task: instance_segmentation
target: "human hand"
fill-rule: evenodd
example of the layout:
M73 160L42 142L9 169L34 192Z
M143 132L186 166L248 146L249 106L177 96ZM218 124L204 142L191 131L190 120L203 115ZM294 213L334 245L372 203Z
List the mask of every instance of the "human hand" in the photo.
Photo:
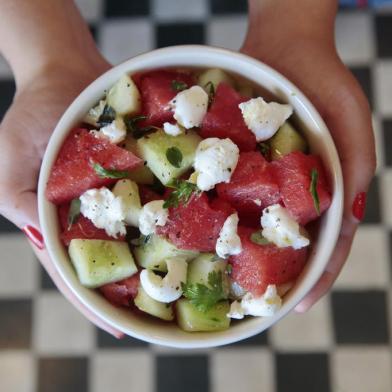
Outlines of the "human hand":
M315 106L328 126L336 145L341 162L344 180L344 216L336 248L321 278L306 297L296 306L296 311L305 312L329 290L339 274L348 256L357 227L363 216L366 194L370 182L375 172L376 160L370 108L366 98L357 82L338 57L334 42L334 22L337 6L335 1L321 0L316 8L310 3L314 0L301 0L295 3L288 0L249 0L249 29L241 51L264 62L279 71L300 88Z

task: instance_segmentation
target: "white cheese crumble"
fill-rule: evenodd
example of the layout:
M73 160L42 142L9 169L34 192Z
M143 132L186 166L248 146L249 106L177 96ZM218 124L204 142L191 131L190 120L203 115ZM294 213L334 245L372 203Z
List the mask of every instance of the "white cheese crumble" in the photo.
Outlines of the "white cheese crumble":
M163 125L163 129L166 134L173 136L177 136L184 133L184 128L179 125L178 123L174 124L168 123L170 122L165 122Z
M207 138L200 142L196 151L195 158L194 167L197 173L197 186L203 191L207 191L213 189L216 184L224 182L228 183L237 165L239 157L239 148L229 139Z
M272 242L279 247L286 247L291 246L295 249L299 249L308 246L310 243L309 239L300 234L300 226L290 215L287 209L278 204L274 204L264 209L261 217L262 235L271 242Z
M241 242L240 238L237 233L237 229L239 220L237 212L227 218L224 223L219 235L216 245L216 252L219 257L224 258L241 253L242 249Z
M154 234L156 230L156 226L163 226L166 224L168 217L168 209L163 208L164 200L154 200L144 205L140 213L139 218L139 231L144 235Z
M105 187L98 189L92 189L88 190L80 196L81 205L80 210L81 214L92 221L92 222L97 228L104 229L108 235L117 238L117 234L126 235L126 230L124 221L126 214L125 207L121 198L114 195L110 190Z
M166 259L166 263L168 271L164 278L156 274L151 270L143 269L140 274L140 282L142 287L149 296L157 301L166 303L173 302L182 296L182 283L186 283L187 273L187 267L188 265L184 258L178 257L174 257Z
M94 107L89 110L83 121L95 127L98 126L98 121L104 110L106 104L106 100L100 100L98 104Z
M272 137L283 123L290 117L293 112L293 108L287 104L281 104L274 102L267 103L263 98L259 97L258 98L254 98L240 104L239 107L241 111L246 125L255 135L258 142L266 140Z
M180 125L187 129L200 126L208 108L208 95L201 86L194 86L180 92L169 102L169 106L174 112L174 117Z
M125 140L127 133L125 123L121 117L115 119L112 123L103 127L98 131L95 130L91 131L95 136L100 137L104 137L108 139L111 143L116 144L120 143Z
M231 304L229 313L227 315L228 317L237 319L241 319L247 315L254 316L271 317L281 308L282 304L282 298L278 295L276 285L268 285L266 291L262 296L258 297L254 297L251 293L247 293L242 299L241 302L235 301Z

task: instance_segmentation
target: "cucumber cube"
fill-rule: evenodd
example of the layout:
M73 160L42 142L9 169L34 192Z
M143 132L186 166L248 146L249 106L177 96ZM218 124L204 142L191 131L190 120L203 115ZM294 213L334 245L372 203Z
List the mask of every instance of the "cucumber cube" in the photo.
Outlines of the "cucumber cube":
M125 222L129 225L136 227L140 226L139 225L139 216L142 208L139 193L138 185L134 181L128 179L118 180L111 192L116 196L121 198L126 209L126 213Z
M230 318L226 316L230 309L230 306L228 301L219 302L212 308L205 313L200 311L186 299L181 299L176 302L176 307L177 319L179 327L185 331L191 332L210 331L219 331L228 329L230 325Z
M188 131L187 133L176 136L167 135L163 130L158 130L157 132L140 138L137 142L141 158L147 162L147 165L164 186L169 183L175 178L179 177L191 168L194 162L195 152L199 144L202 139L193 131ZM173 164L169 162L166 155L168 148L176 147L181 153L182 159L178 167L173 166Z
M130 277L138 271L132 255L126 243L117 241L77 239L73 239L70 244L68 249L70 257L79 279L82 285L89 288L96 288L106 284Z
M171 304L159 302L149 296L144 290L141 286L139 286L138 293L134 301L135 306L140 310L151 315L159 318L166 321L172 321L174 318L174 313Z
M198 78L198 83L201 87L205 88L208 83L212 83L214 87L215 92L219 84L223 82L232 86L234 86L234 82L232 78L226 73L222 70L221 69L213 68L214 69L209 69L201 73Z
M164 272L167 272L166 259L179 256L184 258L188 261L196 257L200 253L187 250L181 250L175 247L175 246L165 239L156 235L150 235L145 244L135 247L133 252L138 265L147 269L152 269Z

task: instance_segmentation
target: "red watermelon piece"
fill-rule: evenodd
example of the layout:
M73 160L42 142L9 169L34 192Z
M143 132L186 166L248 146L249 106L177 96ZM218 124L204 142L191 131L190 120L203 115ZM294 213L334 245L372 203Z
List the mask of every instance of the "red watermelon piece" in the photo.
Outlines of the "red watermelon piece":
M58 212L60 224L62 231L60 235L61 240L65 246L69 246L72 239L87 239L110 240L117 240L119 241L124 240L124 237L120 237L116 238L110 236L102 229L95 227L93 223L87 218L82 215L80 215L76 222L69 227L68 222L68 214L70 206L69 204L63 204L58 207Z
M300 224L304 225L313 220L319 217L315 208L313 199L309 190L311 182L311 172L314 167L318 172L317 192L320 200L320 213L322 213L330 206L331 200L331 196L323 165L320 158L314 155L306 155L300 151L296 151L285 156L271 163L275 177L279 186L284 206L288 209L290 213Z
M152 125L160 127L166 122L173 120L173 112L168 107L168 103L180 92L172 88L172 81L184 82L189 87L194 86L194 80L192 76L188 74L174 71L164 70L157 70L138 75L135 79L140 91L142 100L142 113L149 118L145 121L140 123L141 126Z
M140 273L136 273L130 277L123 280L105 285L99 288L100 291L108 301L117 306L130 306L137 294L140 283Z
M248 219L255 218L259 225L259 220L262 211L264 207L280 202L280 195L278 185L273 177L270 165L259 152L244 152L240 154L238 163L229 183L223 183L217 184L216 189L217 193L221 199L228 201L238 212L241 218Z
M220 83L217 88L215 96L211 106L204 119L202 124L200 133L203 138L215 137L222 138L229 138L238 146L241 151L251 151L256 149L256 139L253 133L247 127L243 119L242 114L238 106L241 103L249 100L249 98L243 97L234 89L226 83Z
M195 250L205 252L215 251L215 246L221 229L226 219L233 211L227 203L216 200L210 204L206 193L199 195L193 195L187 203L176 208L169 209L169 217L165 226L157 228L157 234L166 236L174 245L181 249Z
M92 166L93 163L98 163L106 169L117 170L131 170L143 164L142 160L130 152L111 143L107 139L95 137L85 129L74 129L65 141L59 153L50 175L46 190L46 195L49 201L55 204L59 204L67 202L79 196L87 190L93 188L98 188L113 183L116 179L101 178L97 175Z
M296 250L291 247L279 248L273 244L265 245L259 245L252 242L249 238L254 231L253 229L239 226L238 231L242 245L243 251L238 255L230 257L229 262L232 266L231 279L247 291L251 292L254 296L259 296L263 294L269 284L274 284L278 285L290 282L296 279L303 269L307 259L307 248L303 248Z
M151 201L157 200L161 200L163 197L164 196L160 195L151 189L147 186L143 185L139 185L139 191L141 202L142 206L143 205Z

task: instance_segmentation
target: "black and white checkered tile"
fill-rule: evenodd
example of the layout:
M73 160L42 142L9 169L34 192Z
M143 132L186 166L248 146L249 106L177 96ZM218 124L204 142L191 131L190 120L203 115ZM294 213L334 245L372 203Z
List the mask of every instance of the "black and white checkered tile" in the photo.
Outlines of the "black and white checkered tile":
M305 315L292 314L266 333L228 347L192 352L157 347L129 338L117 340L92 326L60 295L38 265L25 239L4 219L0 219L0 390L6 392L69 392L123 390L145 392L229 392L241 390L248 392L291 392L295 391L314 392L387 392L392 390L391 371L392 367L391 350L392 304L391 272L392 250L392 174L392 13L384 12L342 10L337 19L336 34L339 52L367 93L373 109L379 161L377 175L372 185L365 221L359 230L350 259L331 294ZM161 0L141 1L77 0L78 4L87 20L105 56L115 64L136 54L157 47L183 43L204 43L236 49L240 46L246 27L246 2L236 0ZM0 59L0 119L12 100L14 85L8 66Z

